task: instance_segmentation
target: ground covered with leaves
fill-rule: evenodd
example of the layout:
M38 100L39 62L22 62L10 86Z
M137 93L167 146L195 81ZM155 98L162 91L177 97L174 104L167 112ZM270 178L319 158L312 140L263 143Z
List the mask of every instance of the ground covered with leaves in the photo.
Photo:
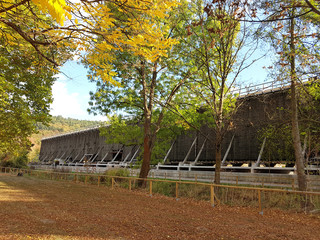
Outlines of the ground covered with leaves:
M218 206L212 208L208 202L181 199L177 201L173 198L156 195L150 196L142 191L130 191L125 189L101 187L68 182L44 180L30 177L19 177L0 174L0 239L295 239L319 239L320 233L320 216L312 216L301 213L293 213L276 210L265 210L264 215L259 215L257 208Z

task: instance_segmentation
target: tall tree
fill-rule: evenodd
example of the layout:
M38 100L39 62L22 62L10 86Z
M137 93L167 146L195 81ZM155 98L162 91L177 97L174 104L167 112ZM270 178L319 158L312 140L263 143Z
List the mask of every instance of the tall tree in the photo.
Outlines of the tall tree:
M279 57L274 67L277 71L275 73L277 81L289 82L291 87L291 114L292 136L297 171L299 191L307 191L307 182L304 167L305 169L303 151L301 144L298 113L298 109L297 86L309 78L319 74L319 38L317 32L317 24L314 24L314 17L310 9L305 7L300 1L291 0L289 1L268 1L264 2L263 6L266 11L267 16L263 24L265 28L267 22L272 25L272 29L267 30L267 34L271 40L276 53Z
M6 154L15 155L23 149L27 149L31 146L28 138L32 133L36 131L35 127L37 122L49 122L50 103L52 102L51 87L54 81L54 72L50 66L33 65L39 59L30 53L36 53L31 49L27 47L22 52L22 48L18 49L12 49L9 52L7 48L0 47L0 51L1 55L0 60L1 69L0 78L0 93L1 97L0 104L0 137L1 141L0 148L0 155L5 156Z
M168 74L170 67L167 60L171 47L176 41L170 35L170 16L167 9L151 9L155 6L147 6L153 11L149 12L131 11L134 16L140 15L141 22L147 22L134 28L126 29L129 16L123 16L122 10L118 5L107 5L113 12L117 20L113 24L125 31L129 31L131 40L123 39L124 43L120 48L113 46L106 52L106 48L109 44L105 37L98 38L96 43L90 48L86 57L85 62L90 68L90 78L95 81L97 85L97 89L96 93L92 94L92 111L97 111L108 113L112 110L114 111L119 110L132 115L134 119L139 119L138 124L142 125L143 133L143 159L139 177L144 179L148 177L153 150L157 141L157 137L163 129L167 113L166 106L173 100L174 96L185 79L183 77L180 79L172 75ZM154 16L149 15L157 10L162 12L159 19L159 12ZM113 76L113 81L110 81L110 76ZM168 20L163 19L164 16L168 17ZM111 63L110 68L105 65ZM170 125L174 125L173 121Z
M232 126L232 116L237 109L235 96L232 94L232 90L241 71L250 66L244 62L252 55L254 48L249 47L249 32L246 24L241 23L245 9L241 1L201 1L189 2L189 9L193 9L193 13L185 16L190 19L186 19L184 29L176 29L186 38L179 41L183 42L180 54L184 61L184 68L189 69L196 69L197 74L194 74L183 88L184 92L189 92L188 99L181 99L185 104L172 106L175 112L179 115L192 127L199 130L202 124L206 124L213 130L214 134L209 135L202 133L205 137L209 138L214 145L215 171L215 183L220 184L220 179L222 147L222 142L226 133ZM190 100L190 96L195 98Z
M178 4L173 0L162 1L158 0L146 1L127 0L113 1L99 1L81 0L76 2L60 0L47 1L39 0L32 0L10 1L0 1L0 32L1 48L9 53L13 53L12 49L20 49L24 54L26 49L35 56L31 62L31 67L41 67L52 70L47 63L51 63L55 67L61 65L64 61L68 50L77 50L82 58L85 50L85 62L94 69L96 75L105 81L118 85L114 79L115 73L112 69L112 62L114 60L111 51L121 51L129 48L132 54L155 64L161 56L165 56L167 51L175 42L165 37L168 31L164 25L161 29L154 25L156 20L163 19L167 16L166 11ZM23 80L18 76L15 80L23 85ZM1 80L5 86L8 79ZM8 93L0 87L4 94ZM48 16L48 12L55 21ZM7 106L5 101L1 102ZM62 52L63 57L59 57ZM43 80L44 85L47 80ZM65 21L67 16L69 20ZM12 96L7 94L8 98Z
M1 127L0 134L1 141L0 148L0 153L4 159L8 155L16 155L23 150L29 149L30 145L28 138L32 133L36 131L35 127L37 122L41 122L45 123L49 121L50 104L52 100L51 91L51 87L54 81L55 65L63 63L69 56L69 47L64 44L60 36L46 33L45 31L56 24L54 20L47 13L47 9L55 18L55 20L60 21L64 20L63 8L59 5L62 1L55 2L39 1L35 3L31 1L1 1L0 4L0 70L0 123ZM59 38L61 42L53 44Z

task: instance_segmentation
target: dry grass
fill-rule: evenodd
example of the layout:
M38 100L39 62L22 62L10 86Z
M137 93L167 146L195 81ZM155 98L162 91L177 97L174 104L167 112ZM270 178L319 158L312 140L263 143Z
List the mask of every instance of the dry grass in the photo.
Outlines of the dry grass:
M295 213L290 213L278 210L269 210L262 216L258 214L257 208L220 206L212 208L208 202L187 200L182 198L178 202L173 198L162 196L156 194L151 197L143 191L133 191L117 188L113 190L108 187L99 187L92 185L76 184L72 182L53 181L29 177L19 177L0 174L0 239L295 239L319 239L320 231L319 227L320 221L319 217Z

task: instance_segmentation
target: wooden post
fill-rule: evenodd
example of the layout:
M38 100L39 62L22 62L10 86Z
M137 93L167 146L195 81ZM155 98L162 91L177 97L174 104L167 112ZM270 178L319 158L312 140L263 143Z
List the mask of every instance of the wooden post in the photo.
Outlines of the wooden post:
M100 185L100 176L98 176L98 188Z
M114 178L112 178L112 189L114 189Z
M213 208L214 206L214 188L212 184L210 187L210 194L211 204Z
M149 185L149 192L151 193L149 193L151 197L152 195L152 180L150 180Z
M263 214L263 213L261 201L261 190L258 190L258 194L259 208L259 212L262 216Z
M294 190L295 189L295 185L294 178L292 180L292 190Z
M178 188L179 184L180 183L176 182L176 200L180 199L177 197L179 197L178 194Z
M131 184L131 179L129 179L129 190L130 192L132 187Z
M197 174L195 174L195 181L197 184Z

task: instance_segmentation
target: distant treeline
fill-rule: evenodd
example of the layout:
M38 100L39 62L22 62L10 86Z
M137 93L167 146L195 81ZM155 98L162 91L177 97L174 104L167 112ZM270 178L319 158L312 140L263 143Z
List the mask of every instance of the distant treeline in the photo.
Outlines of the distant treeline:
M49 125L47 126L41 123L37 123L37 128L40 132L44 130L56 132L66 132L79 130L81 129L93 127L101 125L104 122L98 121L81 120L70 118L65 118L61 116L52 116L52 119Z

